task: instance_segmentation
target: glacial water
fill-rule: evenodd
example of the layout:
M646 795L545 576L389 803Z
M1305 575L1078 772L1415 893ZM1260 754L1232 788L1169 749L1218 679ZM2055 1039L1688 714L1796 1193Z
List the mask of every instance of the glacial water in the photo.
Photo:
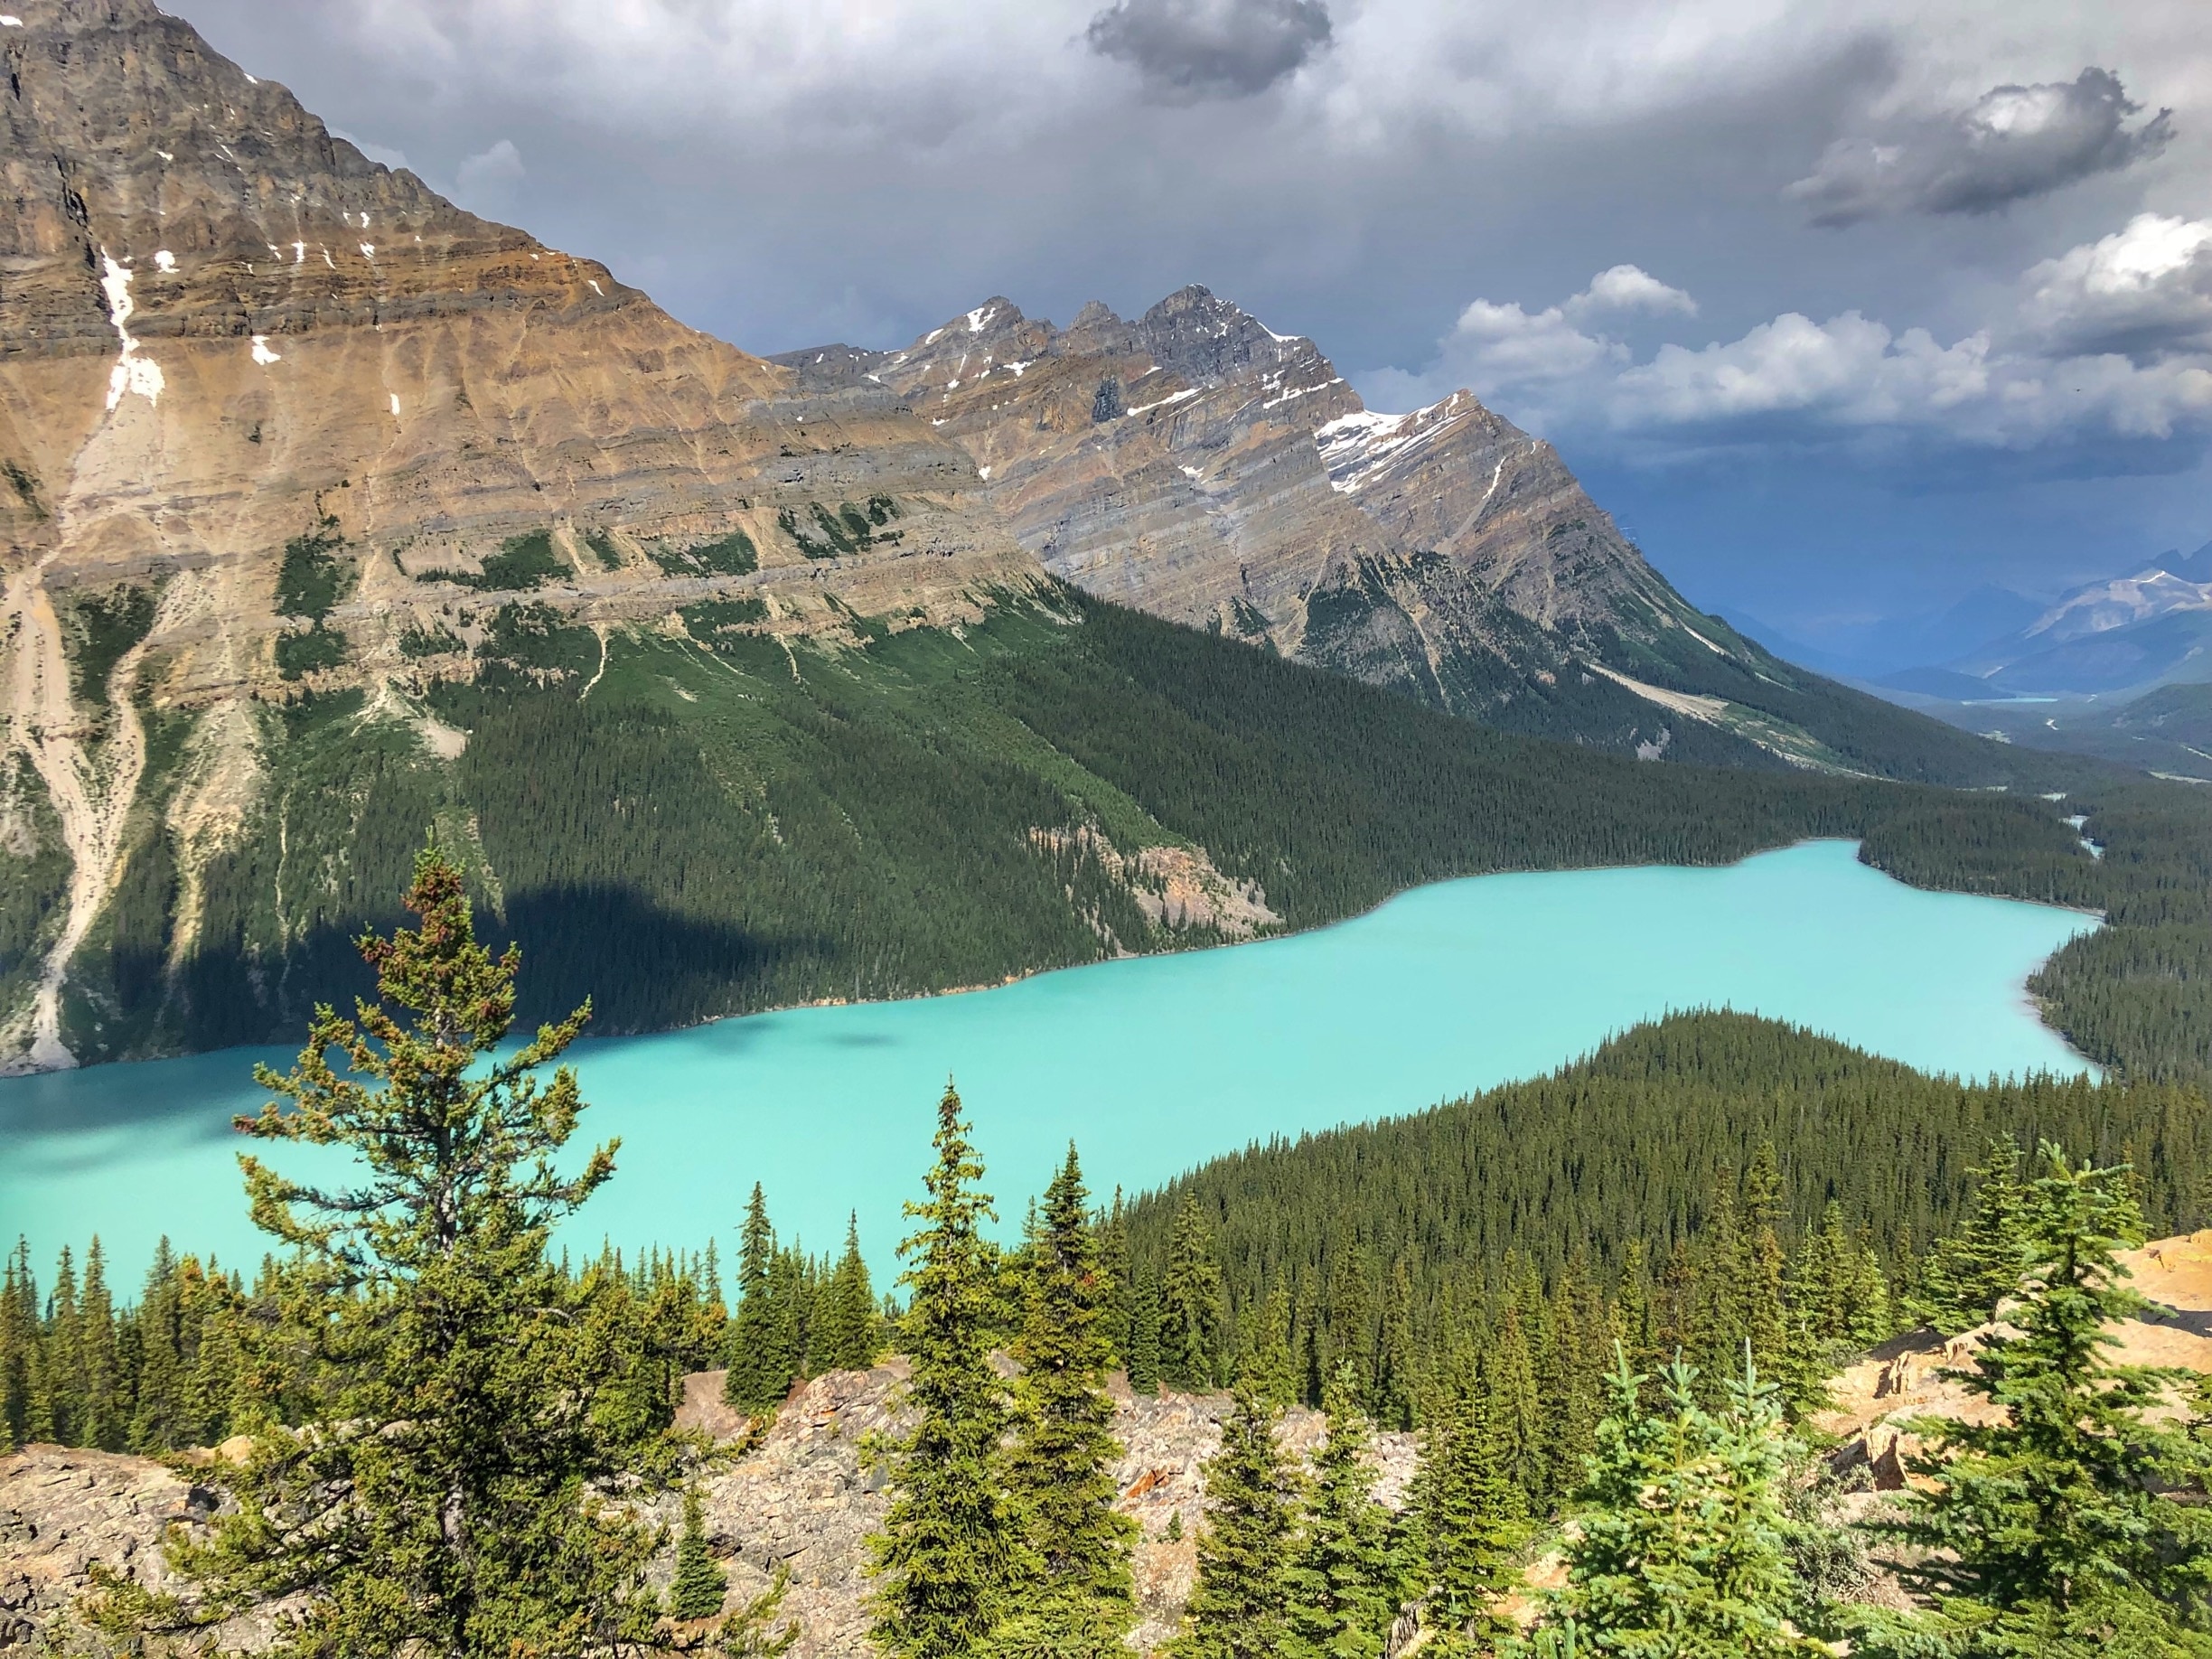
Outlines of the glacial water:
M1096 1192L1141 1188L1255 1139L1411 1111L1500 1082L1545 1073L1634 1024L1678 1009L1727 1006L1798 1022L1921 1067L1966 1075L2087 1069L2035 1016L2023 984L2039 963L2093 919L2057 908L1910 889L1858 863L1849 843L1819 841L1720 868L1652 867L1485 876L1421 887L1335 928L1238 947L1088 966L956 997L764 1014L670 1034L578 1044L587 1135L622 1138L618 1176L566 1232L570 1244L724 1242L756 1179L784 1236L831 1249L856 1208L871 1262L887 1267L904 1199L917 1195L939 1092L956 1075L1005 1220L1014 1223L1073 1138ZM262 1101L248 1075L255 1058L287 1063L284 1050L236 1051L0 1082L0 1235L28 1234L42 1271L61 1242L99 1233L126 1279L136 1278L159 1235L238 1263L258 1260L262 1242L245 1219L230 1117Z

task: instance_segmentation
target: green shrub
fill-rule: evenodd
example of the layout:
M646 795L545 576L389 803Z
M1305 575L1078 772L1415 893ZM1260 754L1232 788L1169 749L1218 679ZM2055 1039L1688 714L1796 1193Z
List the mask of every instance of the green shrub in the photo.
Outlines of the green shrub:
M276 660L282 678L295 681L308 672L336 667L344 661L348 642L346 634L318 623L305 632L278 635L276 645Z
M351 591L358 573L351 562L336 557L346 545L335 518L324 514L315 529L292 539L285 547L277 582L276 608L280 614L322 620Z
M463 586L486 591L511 591L535 588L548 580L567 577L574 573L554 547L550 532L543 530L508 539L498 552L483 559L480 574L454 574L449 578Z

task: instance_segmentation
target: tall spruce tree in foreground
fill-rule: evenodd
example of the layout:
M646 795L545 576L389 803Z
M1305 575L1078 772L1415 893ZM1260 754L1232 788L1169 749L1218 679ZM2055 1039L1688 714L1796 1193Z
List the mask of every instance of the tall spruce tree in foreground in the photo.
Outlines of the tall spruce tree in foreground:
M1872 1617L1856 1644L1867 1654L1954 1655L1960 1659L2165 1659L2212 1654L2212 1527L2203 1508L2169 1495L2201 1489L2212 1473L2212 1449L2165 1417L2188 1373L2113 1363L2111 1324L2150 1312L2117 1255L2142 1241L2142 1223L2123 1169L2076 1166L2048 1143L2038 1152L2043 1173L2019 1192L2019 1234L2026 1264L2003 1324L1980 1349L1973 1365L1951 1374L2001 1413L1986 1424L1938 1419L1918 1425L1933 1446L1915 1469L1936 1484L1914 1496L1900 1533L1928 1553L1916 1575L1939 1599L1929 1617L1903 1620Z
M1275 1441L1276 1411L1248 1381L1237 1387L1220 1448L1204 1468L1208 1511L1196 1545L1197 1574L1186 1613L1186 1629L1172 1649L1178 1659L1277 1659L1287 1632L1289 1551L1298 1523L1298 1480Z
M1357 1380L1349 1362L1340 1367L1325 1392L1325 1440L1315 1455L1304 1514L1304 1528L1286 1580L1287 1635L1280 1652L1289 1659L1372 1659L1381 1654L1401 1601L1388 1514L1372 1495L1376 1474L1368 1460L1373 1429L1357 1405Z
M1661 1373L1662 1405L1647 1411L1639 1400L1646 1379L1630 1371L1623 1355L1608 1381L1612 1411L1599 1426L1578 1535L1568 1542L1569 1582L1551 1608L1553 1620L1572 1623L1582 1652L1645 1659L1779 1659L1783 1655L1825 1655L1830 1650L1791 1629L1786 1616L1794 1595L1780 1489L1793 1450L1784 1433L1778 1392L1748 1365L1728 1384L1725 1406L1711 1411L1700 1403L1695 1369L1679 1360Z
M1073 1146L1045 1194L1031 1235L1024 1324L1013 1347L1020 1372L1014 1387L1016 1434L1006 1463L1009 1496L1024 1525L1027 1572L1012 1597L1017 1610L997 1631L989 1650L999 1659L1101 1659L1125 1653L1123 1639L1137 1617L1128 1555L1136 1526L1112 1508L1118 1490L1111 1467L1120 1450L1111 1432L1114 1407L1103 1386L1111 1351L1105 1329L1110 1285L1101 1273L1076 1151Z
M177 1546L175 1561L207 1589L206 1611L299 1592L305 1608L280 1630L276 1652L294 1654L559 1655L650 1639L657 1607L639 1575L656 1542L651 1529L594 1499L590 1484L638 1467L651 1437L625 1410L602 1414L622 1360L601 1311L546 1256L547 1233L613 1175L614 1144L598 1147L572 1176L556 1167L585 1107L567 1067L539 1076L582 1029L589 1004L498 1059L512 1019L519 951L495 959L477 942L459 872L432 848L419 856L405 903L420 924L359 942L383 998L348 1019L319 1008L294 1071L257 1074L282 1100L239 1126L261 1139L345 1149L359 1171L338 1186L309 1185L242 1157L255 1222L295 1254L281 1300L286 1342L323 1364L338 1383L323 1420L305 1430L265 1429L241 1468L210 1470L239 1501L207 1543ZM107 1611L145 1623L174 1609L117 1589Z
M1023 1564L1020 1517L1006 1499L1001 1440L1008 1420L1006 1389L991 1364L989 1348L998 1300L997 1253L979 1230L993 1216L989 1195L975 1189L984 1172L969 1140L958 1094L949 1084L939 1106L935 1160L924 1181L927 1198L904 1209L922 1224L900 1247L910 1264L899 1281L911 1293L901 1343L914 1367L907 1398L918 1420L891 1454L892 1500L881 1532L872 1541L871 1571L877 1579L871 1635L880 1648L906 1659L950 1659L972 1653L998 1625Z

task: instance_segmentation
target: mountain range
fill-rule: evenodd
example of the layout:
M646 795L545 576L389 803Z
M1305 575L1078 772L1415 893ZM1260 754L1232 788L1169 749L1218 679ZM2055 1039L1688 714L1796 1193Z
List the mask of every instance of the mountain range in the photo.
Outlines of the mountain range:
M1795 669L1686 603L1589 500L1555 452L1461 393L1405 417L1368 412L1319 351L1192 286L1130 322L1092 305L1063 331L993 298L895 352L833 346L765 361L684 326L602 266L468 213L361 153L146 0L19 0L0 32L0 1061L24 1067L262 1038L355 980L350 938L385 910L426 826L469 863L484 898L538 953L548 996L590 989L608 1022L632 1027L823 996L911 994L1061 962L1328 920L1411 880L1518 862L1715 857L1864 816L1842 796L1716 784L1638 760L1987 786L2029 780L2039 763ZM1510 744L1483 727L1569 740L1585 755Z
M1982 700L2009 697L2085 697L2137 693L2165 682L2212 680L2212 542L2188 556L2172 553L2123 575L2078 585L2020 625L2003 630L1942 666L1905 670L1884 677L1880 683L1893 689L1955 700Z

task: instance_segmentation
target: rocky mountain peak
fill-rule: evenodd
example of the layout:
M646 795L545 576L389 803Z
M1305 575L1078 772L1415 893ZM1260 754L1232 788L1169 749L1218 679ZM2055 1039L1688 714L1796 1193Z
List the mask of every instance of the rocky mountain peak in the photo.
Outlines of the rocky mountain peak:
M257 709L310 692L361 693L389 719L411 725L437 677L468 678L502 617L522 605L576 627L663 629L683 605L725 605L734 629L854 637L855 620L895 614L903 625L974 617L993 595L1033 586L1038 570L979 501L971 461L889 397L792 397L792 373L681 325L606 269L466 212L334 136L289 93L214 52L187 23L136 0L6 0L0 35L0 817L34 799L71 874L37 961L0 989L0 1064L69 1064L61 991L151 811L182 852L178 890L188 892L257 822L270 736ZM155 715L222 798L198 799L147 753L143 714ZM177 918L173 962L198 945L189 905ZM125 642L101 659L93 632L127 617Z

